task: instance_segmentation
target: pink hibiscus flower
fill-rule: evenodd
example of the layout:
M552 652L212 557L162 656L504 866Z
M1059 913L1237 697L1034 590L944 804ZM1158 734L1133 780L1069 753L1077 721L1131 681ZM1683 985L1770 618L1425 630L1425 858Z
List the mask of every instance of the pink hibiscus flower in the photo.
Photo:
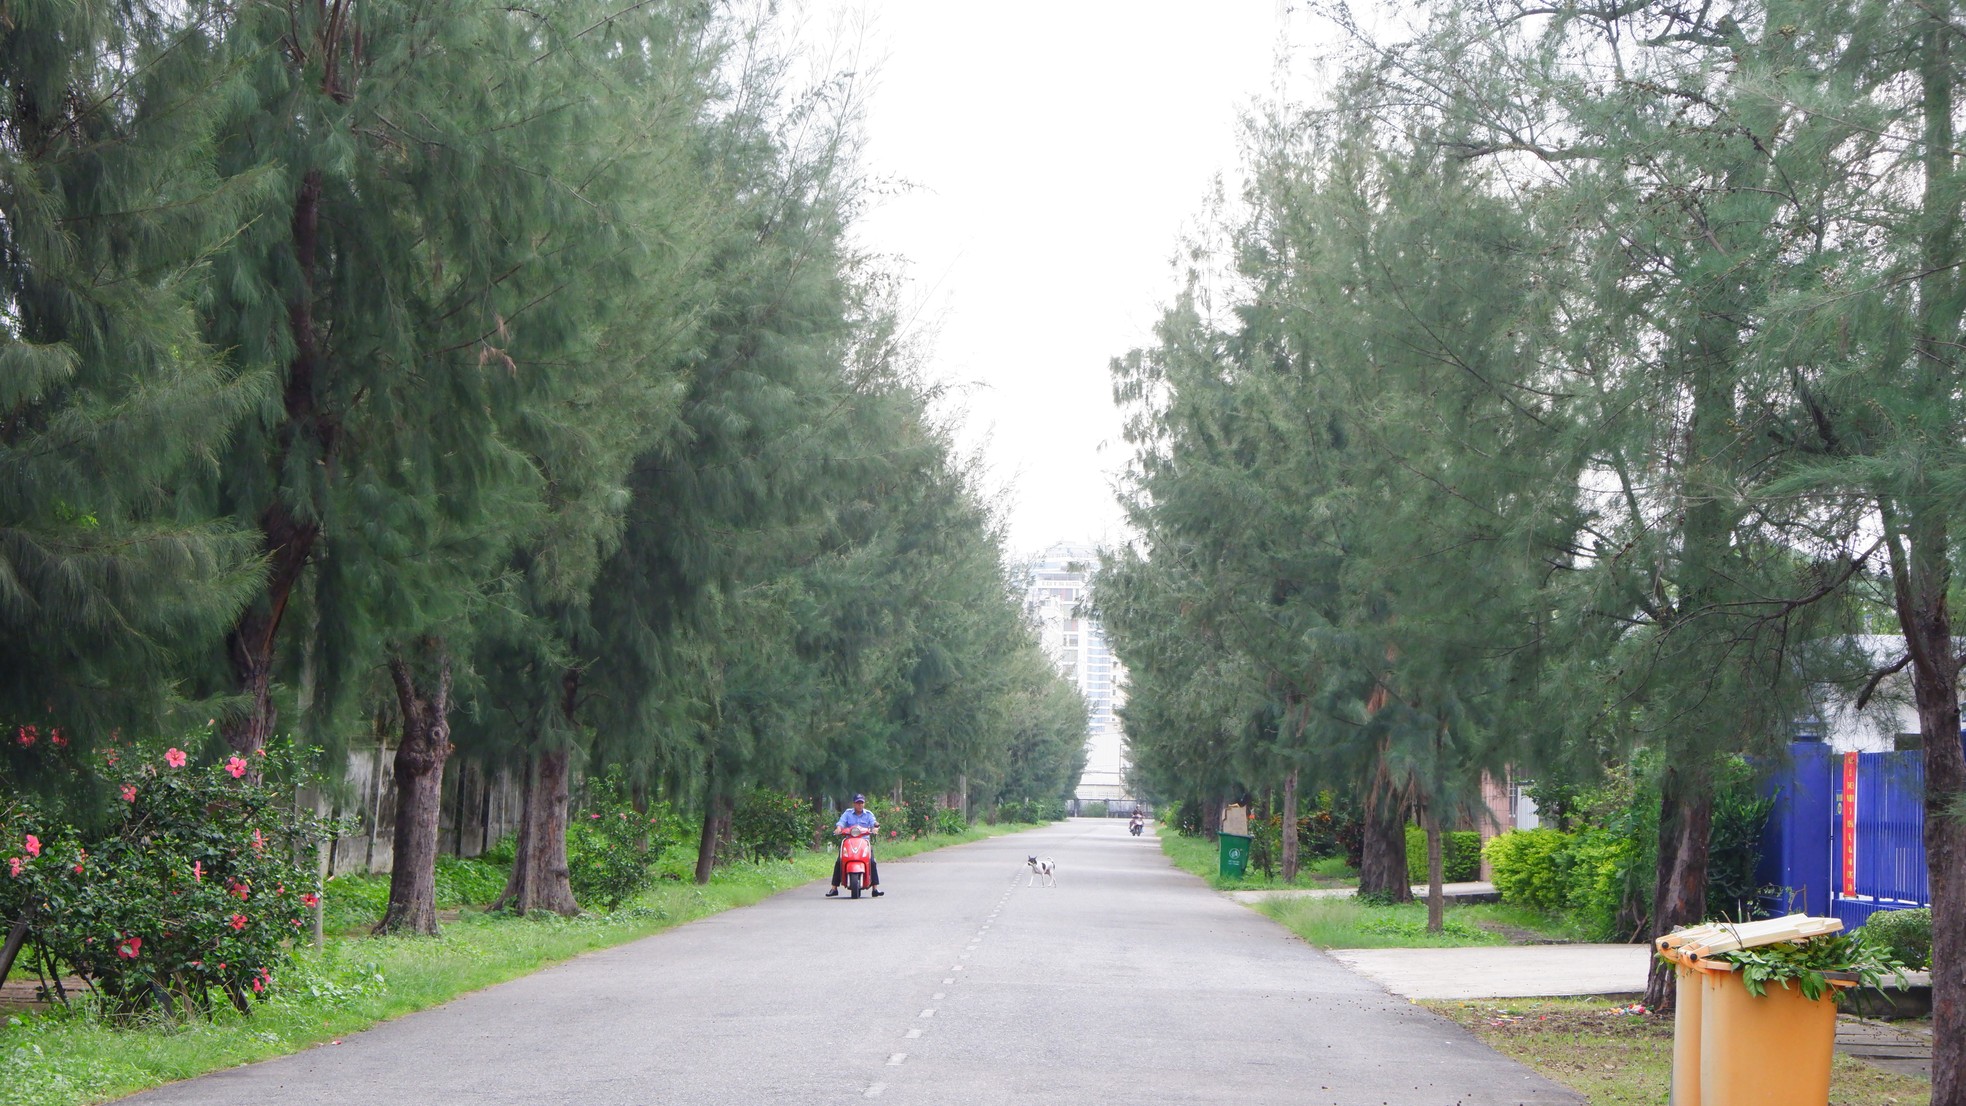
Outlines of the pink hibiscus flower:
M122 798L127 802L134 802L137 795L137 788L132 784L127 784L122 786L121 791Z
M142 941L140 937L130 936L122 939L119 943L116 950L118 957L126 959L133 959L138 957Z
M9 857L10 876L15 877L19 876L23 868L23 863L19 857Z
M173 768L182 768L188 760L187 754L180 749L174 747L167 750L165 757L166 764Z
M243 914L233 914L230 918L230 926L236 930L243 930L248 923L248 919Z
M234 756L228 759L225 766L226 771L235 779L240 778L244 775L247 769L247 762L240 757Z
M24 847L26 852L31 856L39 856L41 852L42 848L40 840L34 834L26 834L24 840Z

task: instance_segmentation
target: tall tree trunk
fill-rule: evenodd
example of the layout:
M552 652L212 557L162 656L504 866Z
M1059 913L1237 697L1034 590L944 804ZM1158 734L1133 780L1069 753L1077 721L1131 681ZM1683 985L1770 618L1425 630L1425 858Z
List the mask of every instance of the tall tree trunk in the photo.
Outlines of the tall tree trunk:
M1428 876L1427 906L1428 912L1427 929L1428 933L1441 933L1444 927L1444 867L1441 830L1435 803L1429 802L1422 807L1421 815L1426 837Z
M570 917L581 913L572 891L566 848L567 821L570 809L570 752L563 747L536 753L529 761L522 803L522 816L514 862L507 884L493 904L493 909L510 909L520 916L539 909Z
M1199 799L1195 800L1202 805L1201 829L1204 839L1211 842L1218 841L1221 827L1222 805L1220 798Z
M1924 832L1931 903L1933 1009L1932 1106L1966 1106L1966 809L1966 754L1962 754L1958 686L1960 664L1950 625L1951 561L1950 517L1957 500L1930 485L1929 468L1921 471L1910 493L1903 541L1891 542L1897 612L1912 661L1913 685L1924 748ZM1934 4L1927 8L1920 62L1924 108L1924 224L1920 246L1925 272L1920 289L1920 331L1914 347L1932 411L1956 402L1957 356L1952 340L1959 323L1959 179L1954 122L1953 4ZM1896 529L1889 509L1884 515L1887 534Z
M1966 824L1960 816L1960 804L1966 797L1966 756L1962 756L1958 691L1959 666L1952 639L1945 592L1949 584L1944 544L1916 547L1914 559L1930 562L1914 569L1914 578L1938 586L1929 593L1915 581L1908 597L1913 607L1902 616L1913 661L1913 687L1924 743L1924 830L1932 920L1931 962L1933 1010L1932 1106L1966 1106L1966 1002Z
M570 813L571 749L562 746L535 753L530 759L522 805L522 821L512 872L493 909L512 909L520 916L537 909L571 917L581 912L571 886L566 843ZM571 729L577 712L581 671L570 667L562 673L562 698L558 708Z
M1281 835L1281 847L1283 879L1286 884L1294 883L1299 871L1299 837L1297 828L1298 814L1298 770L1293 767L1286 776L1283 803Z
M694 876L696 884L707 884L716 865L720 845L726 837L730 826L732 805L722 788L713 782L705 799L705 806L699 844L699 854Z
M434 869L438 851L443 769L451 750L449 738L448 699L451 688L451 662L441 643L427 640L420 648L434 658L435 687L419 686L417 675L408 659L399 651L390 658L389 667L397 692L403 727L402 740L395 758L396 807L390 892L386 913L374 932L434 935L438 932L434 899Z
M227 646L234 677L248 704L246 715L229 720L221 730L230 748L248 758L272 737L278 719L272 696L277 639L284 615L322 533L318 523L301 521L289 505L275 498L263 507L258 520L269 568L265 593L246 609L228 637ZM283 419L270 469L281 481L301 449L326 464L338 438L334 421L321 411L316 391L322 368L313 297L319 247L319 210L324 178L318 169L305 173L294 200L290 228L299 287L288 307L288 328L295 346L282 393Z
M1712 774L1669 767L1663 775L1657 844L1659 861L1656 868L1650 936L1655 939L1680 927L1698 924L1706 918L1705 888L1714 798ZM1655 958L1650 962L1645 1005L1656 1013L1670 1012L1676 1004L1674 967Z
M1363 845L1358 894L1400 903L1413 901L1405 847L1405 828L1408 811L1407 789L1396 784L1383 760L1377 767L1363 805Z

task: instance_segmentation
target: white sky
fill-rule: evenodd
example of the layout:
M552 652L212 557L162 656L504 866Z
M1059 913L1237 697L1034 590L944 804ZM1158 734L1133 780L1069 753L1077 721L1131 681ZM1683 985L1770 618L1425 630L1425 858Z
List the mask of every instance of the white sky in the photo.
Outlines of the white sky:
M985 446L992 490L1008 489L1009 555L1019 558L1058 541L1117 541L1124 532L1110 488L1127 457L1110 391L1108 361L1151 339L1151 326L1177 287L1171 261L1183 232L1200 214L1214 177L1235 170L1238 114L1269 89L1279 47L1290 20L1280 0L1007 0L987 5L915 0L809 0L808 44L835 28L874 79L866 100L867 166L876 177L904 181L909 188L878 201L861 226L864 245L905 259L913 281L914 329L928 340L933 376L965 387L965 449Z

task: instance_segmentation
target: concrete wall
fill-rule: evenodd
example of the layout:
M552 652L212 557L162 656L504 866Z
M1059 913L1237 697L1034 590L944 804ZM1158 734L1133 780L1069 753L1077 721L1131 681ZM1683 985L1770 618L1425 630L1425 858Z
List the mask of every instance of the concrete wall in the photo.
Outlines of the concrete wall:
M330 846L330 874L360 872L383 873L392 869L395 816L393 750L377 747L350 751L341 796L327 805L326 812L336 817L356 820L355 833L335 839ZM445 768L439 843L444 852L467 857L478 855L507 832L516 832L523 798L517 780L502 772L488 777L481 766L453 758Z

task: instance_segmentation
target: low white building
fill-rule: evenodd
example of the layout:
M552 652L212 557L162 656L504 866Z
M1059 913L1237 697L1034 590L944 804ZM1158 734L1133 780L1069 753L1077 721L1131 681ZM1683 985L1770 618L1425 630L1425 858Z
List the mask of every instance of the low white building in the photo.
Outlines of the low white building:
M1921 730L1906 669L1880 679L1860 710L1856 694L1839 686L1823 686L1815 698L1813 715L1797 721L1794 736L1796 740L1825 742L1833 752L1888 752L1922 748ZM1859 646L1872 672L1891 666L1905 656L1905 640L1899 635L1862 635L1850 640Z

